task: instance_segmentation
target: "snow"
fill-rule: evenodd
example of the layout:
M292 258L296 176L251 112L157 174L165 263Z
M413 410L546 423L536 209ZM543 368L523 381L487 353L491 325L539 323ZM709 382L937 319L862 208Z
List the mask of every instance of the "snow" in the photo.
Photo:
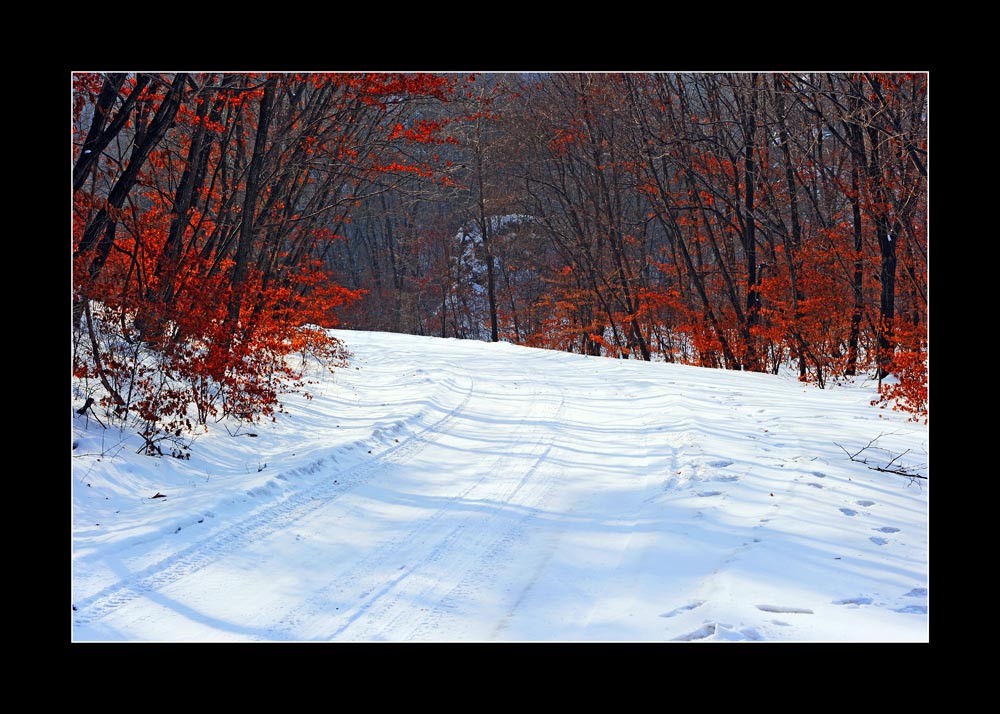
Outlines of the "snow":
M292 395L274 423L211 428L193 441L189 459L138 455L139 438L72 413L72 636L78 641L928 641L928 482L875 471L846 457L875 439L886 460L910 448L900 462L926 475L928 428L871 406L874 384L839 385L822 391L787 377L598 358L498 344L388 334L336 331L355 353L350 366L331 375L316 369L311 401Z
M487 217L491 233L500 233L508 229L515 228L534 221L534 217L527 214L507 214L503 215L494 215ZM468 240L478 245L483 240L477 221L470 221L460 229L456 235L456 239L462 244Z
M471 319L469 315L489 315L488 296L488 266L482 249L483 239L478 222L473 220L465 224L459 229L454 238L459 248L459 253L451 259L453 280L448 290L452 314L460 326L460 334L467 337L488 340L490 335L488 319L484 321ZM506 214L487 217L494 241L509 238L513 233L534 221L532 216L524 214ZM506 270L507 277L516 284L525 268L517 269L507 265ZM494 264L498 277L501 273L500 261L494 256ZM441 315L435 311L435 318Z

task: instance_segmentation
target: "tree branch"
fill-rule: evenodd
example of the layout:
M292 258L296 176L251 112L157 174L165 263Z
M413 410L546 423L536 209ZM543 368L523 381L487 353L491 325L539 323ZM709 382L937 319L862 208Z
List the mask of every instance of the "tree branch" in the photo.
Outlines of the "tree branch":
M887 451L877 446L877 441L886 434L880 434L863 447L853 454L838 442L833 442L846 453L850 461L863 464L868 468L879 472L895 474L912 479L929 480L928 477L915 471L916 467L900 465L894 465L901 457L910 452L910 448L894 456L886 464L871 463L868 457L860 457L864 452L873 449Z

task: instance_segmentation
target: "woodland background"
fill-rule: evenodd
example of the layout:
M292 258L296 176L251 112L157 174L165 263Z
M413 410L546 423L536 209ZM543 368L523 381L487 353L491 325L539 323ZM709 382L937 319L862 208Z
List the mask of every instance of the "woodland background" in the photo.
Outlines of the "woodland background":
M881 402L926 421L928 325L928 75L924 73L643 73L459 74L369 73L274 74L81 72L72 74L73 359L75 375L112 420L137 420L151 450L161 438L229 416L251 420L274 413L284 392L307 389L294 356L316 355L332 367L342 364L348 348L321 328L338 327L509 342L571 352L773 373L787 366L818 387L867 372L880 380Z

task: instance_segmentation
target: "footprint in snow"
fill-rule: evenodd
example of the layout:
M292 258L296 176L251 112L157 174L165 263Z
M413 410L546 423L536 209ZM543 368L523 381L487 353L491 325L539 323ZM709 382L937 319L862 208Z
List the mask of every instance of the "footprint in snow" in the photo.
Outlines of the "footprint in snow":
M810 473L814 476L818 478L826 478L826 475L820 472L816 471Z
M914 588L910 591L904 594L904 597L928 597L928 588L920 587L918 588Z
M900 531L899 528L887 526L883 527L872 529L883 533L896 533Z
M800 614L814 614L813 610L807 608L803 608L783 606L764 604L759 604L755 606L761 611L775 613Z
M716 460L718 461L713 461L706 464L708 467L715 468L725 468L731 466L735 462L728 460Z
M751 627L747 627L737 630L726 624L720 623L708 623L690 633L674 638L674 641L693 641L710 639L714 640L735 641L742 641L747 640L760 641L764 639L757 630Z
M869 507L876 504L874 503L876 502L869 500L857 500L856 504L863 507Z
M848 508L839 508L840 512L847 516L851 516L852 517L857 515L857 512L852 509Z
M735 641L741 641L745 640L756 641L763 641L764 637L753 627L744 627L738 630L720 626L716 631L716 635L714 639L718 640Z
M928 614L928 607L925 605L908 605L901 608L895 608L893 611L906 614Z
M807 485L818 489L823 489L824 487L822 484L810 482Z
M716 624L712 623L703 626L692 632L677 637L672 641L692 641L706 639L712 636L716 633Z
M721 491L703 491L696 494L700 497L710 497L714 496L721 495Z
M884 545L890 542L886 539L881 537L873 536L868 539L872 542L877 545Z
M729 483L733 482L738 481L740 477L736 475L724 475L716 477L711 480L718 482L724 482Z
M873 599L869 597L859 596L860 597L845 598L832 601L833 604L838 605L849 605L853 606L866 605L873 603Z
M660 617L669 618L676 616L684 612L692 610L697 608L704 604L705 601L696 601L677 608L669 612L659 615Z

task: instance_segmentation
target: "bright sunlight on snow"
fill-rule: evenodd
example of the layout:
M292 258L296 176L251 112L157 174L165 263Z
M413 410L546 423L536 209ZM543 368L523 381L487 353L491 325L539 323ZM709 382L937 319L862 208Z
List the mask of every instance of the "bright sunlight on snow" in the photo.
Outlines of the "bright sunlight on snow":
M871 406L873 383L818 389L789 377L590 357L490 343L375 333L334 331L355 353L350 366L333 374L313 371L312 401L294 395L274 423L215 425L192 441L189 458L138 456L141 439L73 412L71 637L73 641L928 641L928 481L873 469L888 464L927 476L928 427Z

